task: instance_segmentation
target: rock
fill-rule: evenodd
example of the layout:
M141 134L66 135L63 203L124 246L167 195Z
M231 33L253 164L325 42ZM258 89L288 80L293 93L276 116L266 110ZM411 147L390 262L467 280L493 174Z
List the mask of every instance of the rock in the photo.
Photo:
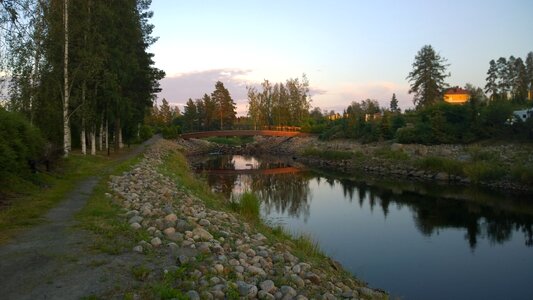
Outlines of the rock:
M294 299L299 300L307 300L308 298L306 296L302 295L299 295Z
M220 283L221 281L221 279L215 276L214 276L209 279L211 280L209 280L212 285L216 285Z
M234 268L235 272L239 273L243 273L244 271L244 267L239 265L238 266L234 266Z
M179 242L183 241L183 234L176 232L172 233L174 234L167 235L167 239L174 242Z
M133 223L141 223L143 221L143 217L137 215L132 217L131 217L128 222L128 223L132 224Z
M334 300L337 298L334 295L328 292L327 292L322 295L322 299L327 300Z
M139 253L143 253L143 247L141 245L137 245L133 247L133 251Z
M216 271L220 274L223 273L224 269L224 266L221 264L215 264L214 267Z
M449 176L448 173L444 172L440 172L435 175L435 179L439 181L447 181L449 180Z
M132 229L137 230L141 228L142 227L139 223L135 222L133 223L131 223L130 226Z
M211 253L210 246L211 245L207 242L197 243L196 247L201 253L205 253L206 254Z
M309 279L312 283L316 284L320 284L321 280L321 278L317 275L316 274L311 272L307 272L305 276L305 279Z
M236 281L237 286L237 290L238 290L240 295L243 296L247 296L248 294L249 288L250 290L250 285L243 281Z
M354 298L358 297L358 293L351 290L347 291L346 291L341 294L342 297L345 298Z
M162 243L161 239L158 237L153 238L150 242L150 244L154 247L159 247Z
M165 229L164 228L163 233L166 235L164 236L169 236L175 233L176 232L175 228L171 227L169 227Z
M207 227L211 225L210 221L206 219L202 219L197 223L202 226Z
M294 283L299 288L303 288L305 286L305 282L304 281L301 277L296 274L290 274L290 281Z
M363 296L370 297L370 298L374 296L375 292L371 289L367 287L362 287L360 288L359 289L359 293L363 295Z
M269 293L276 290L274 289L276 288L274 282L271 280L265 280L259 284L260 289Z
M287 296L291 297L295 297L297 294L296 290L290 286L283 285L285 286L281 286L280 291L282 293L283 297L287 297Z
M170 222L176 222L177 220L177 216L173 213L166 215L164 218L165 221Z
M276 298L275 296L263 290L260 290L257 295L259 299L270 300L275 300Z
M179 255L178 258L178 262L183 265L183 264L187 264L190 260L190 258L188 256L184 255Z
M249 266L247 269L247 271L253 274L253 275L266 276L266 272L261 268L254 266Z
M198 292L194 290L191 290L186 293L186 294L188 298L188 299L193 300L197 300L201 299L199 294Z
M239 261L236 259L231 259L227 262L232 266L236 266L240 265Z
M200 239L209 241L213 239L213 236L206 230L200 227L196 227L192 232L193 236L196 235L200 237Z

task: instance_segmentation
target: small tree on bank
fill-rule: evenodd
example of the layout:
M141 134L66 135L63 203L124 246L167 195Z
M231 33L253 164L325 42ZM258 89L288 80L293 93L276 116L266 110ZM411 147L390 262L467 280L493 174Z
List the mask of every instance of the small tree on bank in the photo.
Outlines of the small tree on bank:
M431 45L425 45L416 55L412 70L407 77L408 81L412 84L409 93L414 93L414 97L413 101L417 108L424 107L436 103L441 99L442 91L447 85L444 80L450 75L445 73L449 64L446 64L446 59L443 58L435 52Z

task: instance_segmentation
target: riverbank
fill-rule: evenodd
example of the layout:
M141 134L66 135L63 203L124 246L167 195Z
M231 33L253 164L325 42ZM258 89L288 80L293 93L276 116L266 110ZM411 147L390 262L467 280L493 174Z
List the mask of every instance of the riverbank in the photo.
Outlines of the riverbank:
M292 239L279 228L271 228L260 223L251 223L229 209L222 199L210 192L207 186L190 175L186 160L179 150L185 148L169 141L161 141L149 149L142 160L129 171L111 178L109 185L112 192L107 196L124 208L124 222L128 222L131 229L140 233L143 238L132 249L140 255L159 257L173 257L177 263L165 266L163 270L138 270L139 276L151 283L138 290L136 295L142 298L149 297L173 298L186 297L193 299L236 299L240 297L267 299L334 299L343 298L382 299L387 297L385 293L371 289L345 272L339 264L321 254L310 240L304 238Z
M266 153L293 157L294 161L302 163L313 168L339 171L351 174L364 173L389 178L399 178L416 181L437 182L441 184L464 185L478 185L500 190L519 193L533 193L533 144L484 144L462 145L438 145L430 146L411 144L381 143L363 144L348 140L342 140L322 141L315 137L278 138L274 137L256 137L254 142L241 147L217 146L217 151L228 153L245 154Z

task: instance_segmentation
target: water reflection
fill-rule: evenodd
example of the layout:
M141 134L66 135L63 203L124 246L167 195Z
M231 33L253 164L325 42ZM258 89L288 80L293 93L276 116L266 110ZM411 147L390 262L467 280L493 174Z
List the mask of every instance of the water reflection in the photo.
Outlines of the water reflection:
M510 240L516 231L524 234L524 244L529 247L533 246L533 213L520 213L521 207L512 210L512 204L506 203L504 209L499 209L491 205L485 205L480 201L474 202L424 195L420 193L423 189L413 191L399 190L397 186L383 187L349 179L338 179L332 176L322 176L309 172L282 174L248 173L217 173L216 170L279 170L291 167L290 162L279 158L269 158L263 161L252 157L222 155L208 158L194 163L198 170L215 170L207 174L207 182L217 193L221 193L228 199L234 199L245 191L253 191L262 202L264 211L267 216L276 213L301 218L306 222L310 215L310 205L314 196L309 183L314 179L318 184L324 182L332 188L341 188L345 199L351 203L355 201L361 207L367 202L372 213L378 208L386 220L393 203L397 210L407 207L410 211L416 227L421 234L430 237L445 229L465 229L465 239L473 251L476 247L480 238L486 238L493 244L501 244ZM439 194L446 194L440 189Z

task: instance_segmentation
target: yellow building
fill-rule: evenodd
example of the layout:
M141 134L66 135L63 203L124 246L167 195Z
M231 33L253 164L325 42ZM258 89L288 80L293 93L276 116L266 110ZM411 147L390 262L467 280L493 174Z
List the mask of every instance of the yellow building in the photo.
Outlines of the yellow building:
M454 88L447 89L444 93L444 101L451 104L458 104L460 105L466 103L470 98L470 94L468 91L458 87L454 87Z

